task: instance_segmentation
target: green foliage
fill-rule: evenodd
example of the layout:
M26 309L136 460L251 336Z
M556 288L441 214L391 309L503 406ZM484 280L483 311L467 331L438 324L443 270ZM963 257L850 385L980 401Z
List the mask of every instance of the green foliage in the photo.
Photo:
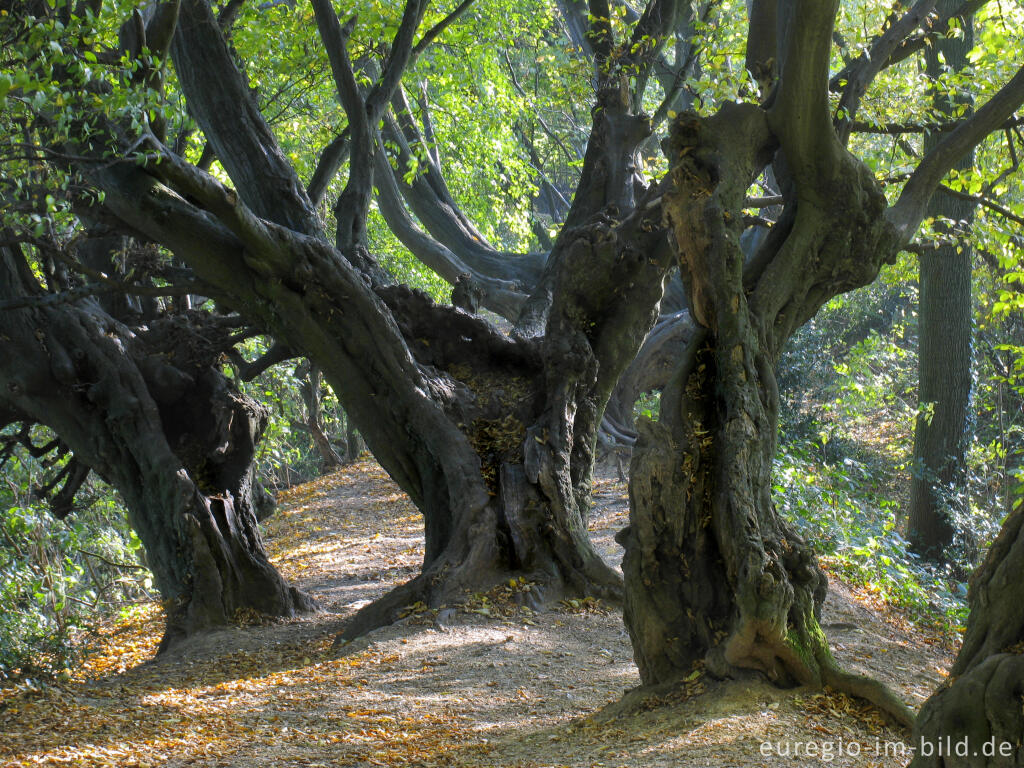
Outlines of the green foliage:
M914 317L916 260L906 255L873 286L830 302L801 333L781 364L780 389L786 394L775 493L780 510L813 540L837 570L920 614L959 621L963 606L960 584L913 561L901 536L916 403ZM413 181L435 157L452 196L486 239L499 248L519 252L537 247L534 224L554 235L558 223L536 209L537 190L545 180L568 199L577 183L591 123L591 65L567 39L553 3L480 0L425 53L403 79L414 121L433 127L401 174ZM15 21L0 10L0 128L6 138L0 179L6 225L66 243L79 227L72 205L86 207L88 190L69 170L39 150L101 153L99 122L115 124L133 137L164 121L188 158L197 161L206 141L188 117L172 71L145 49L135 61L113 60L118 28L137 2L104 2L102 17ZM960 522L983 544L1024 489L1024 273L1019 222L1024 210L1013 131L987 138L977 149L975 169L951 172L945 183L960 194L985 195L1004 209L980 208L969 240L986 263L977 276L977 437L969 452L971 518ZM62 664L68 641L91 616L133 592L121 568L104 573L102 559L129 564L139 549L107 491L96 485L95 502L65 523L55 522L29 492L43 468L22 454L11 462L9 487L0 491L2 604L15 607L0 616L0 676L45 651ZM261 109L300 179L312 177L321 149L347 128L309 3L244 3L229 35ZM923 76L916 56L883 71L864 97L857 119L871 124L947 122L936 102L946 98L960 115L968 91L980 105L1015 72L1016 62L1002 53L1024 44L1024 11L1012 4L984 8L976 18L976 45L966 69L943 71L934 82ZM272 418L257 456L261 472L276 486L314 477L319 469L293 364L275 367L243 389L271 406ZM746 7L737 0L726 0L696 25L701 67L684 85L701 114L711 114L725 101L757 97L744 63ZM850 145L894 196L922 155L925 133L918 129L897 137L884 131L855 133ZM399 24L403 5L373 0L346 3L344 13L358 17L348 50L365 83ZM841 4L832 69L836 73L865 50L893 7L859 0ZM449 286L405 251L374 210L368 225L372 248L392 275L447 301ZM323 415L329 436L343 432L343 415L334 395L324 390ZM960 248L969 241L948 222L927 222L918 239L955 238ZM642 168L651 180L666 170L655 136L643 149ZM330 230L333 202L348 180L342 169L326 194L320 212ZM619 40L627 38L631 17L625 4L614 4L610 21ZM641 102L651 113L665 96L665 85L654 78ZM163 88L130 80L142 66L165 74ZM431 8L424 28L436 23L454 4ZM657 400L649 397L637 406L642 415L656 416ZM668 45L666 63L679 54ZM964 34L955 23L947 35Z
M109 53L117 48L117 31L121 21L129 16L135 3L118 0L107 4L99 18L81 4L85 16L71 14L65 23L55 18L38 18L0 11L0 132L6 139L0 146L0 191L3 197L2 224L38 238L66 241L73 237L77 221L72 211L102 200L102 195L90 189L63 158L80 155L113 156L113 148L104 137L110 134L102 127L111 123L136 136L154 125L182 119L157 86L149 80L127 87L140 70L164 71L165 65L144 46L136 59L116 58ZM142 151L129 155L139 163L147 162Z
M949 574L919 561L907 548L907 542L902 533L902 502L889 497L889 479L868 464L848 457L838 462L822 461L818 444L810 443L785 446L775 461L773 490L778 511L808 540L829 567L848 581L865 587L888 603L909 610L918 621L937 624L946 629L961 629L966 618L966 587Z
M661 397L659 393L650 392L652 393L644 393L637 401L634 406L634 418L644 417L655 421L659 417Z
M915 266L902 259L870 287L832 300L794 339L781 362L779 379L782 398L780 457L777 462L775 491L778 508L810 540L834 570L924 620L958 628L965 618L965 579L995 535L1006 513L1021 495L1020 456L1024 447L1024 418L1014 346L994 340L1011 338L1021 319L1013 313L992 313L993 275L990 269L979 269L976 276L980 296L975 369L975 437L968 449L966 515L953 521L959 533L948 570L938 570L909 555L904 537L910 478L914 423L918 414L916 390L916 318L912 312L916 296Z
M774 491L777 508L815 548L829 567L851 582L865 587L887 602L910 611L918 620L958 629L966 617L965 588L948 573L935 570L909 553L904 535L913 430L916 417L916 359L915 318L909 312L916 294L902 265L895 266L871 287L833 299L794 339L781 364L780 387L783 392L781 448L775 463Z
M132 602L148 594L152 576L139 562L143 551L111 489L95 481L80 491L75 511L63 521L57 521L33 491L44 475L44 467L22 450L11 456L4 468L5 483L0 489L0 605L5 606L0 615L0 680L13 676L56 673L72 665L82 647L83 634L104 616L125 608Z

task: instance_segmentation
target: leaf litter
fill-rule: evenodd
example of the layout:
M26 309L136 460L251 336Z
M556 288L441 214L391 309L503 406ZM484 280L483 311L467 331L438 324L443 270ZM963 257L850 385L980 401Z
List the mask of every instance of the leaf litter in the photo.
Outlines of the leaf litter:
M568 600L549 611L533 612L520 597L532 586L518 578L487 592L468 596L464 606L437 610L413 604L400 622L334 651L332 639L355 610L415 574L423 558L419 513L375 463L366 460L280 494L280 511L267 521L265 536L274 563L290 580L316 596L325 610L289 621L266 621L257 615L238 616L240 626L194 639L165 657L153 660L163 619L158 605L147 605L100 628L81 667L68 679L46 683L23 681L0 688L0 768L53 765L146 767L339 766L501 766L512 768L792 765L793 757L779 754L782 744L847 744L846 754L800 758L811 766L904 766L909 758L878 753L878 745L903 739L870 706L833 692L782 691L756 679L721 682L708 679L699 667L677 687L656 691L637 690L639 680L619 611L594 600ZM838 659L854 671L878 675L916 707L929 695L951 662L948 646L889 615L834 579L823 622ZM625 485L604 475L597 480L591 530L598 551L616 563L622 555L612 536L628 519Z

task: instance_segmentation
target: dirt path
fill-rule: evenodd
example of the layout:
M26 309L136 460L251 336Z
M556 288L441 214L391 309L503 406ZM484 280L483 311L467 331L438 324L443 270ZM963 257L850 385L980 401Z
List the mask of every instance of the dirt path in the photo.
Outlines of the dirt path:
M665 700L634 695L611 707L639 682L620 615L587 601L537 615L516 607L509 597L519 584L475 597L460 611L414 611L400 623L333 651L333 636L356 608L416 573L423 554L419 515L376 465L365 462L282 494L282 510L268 522L267 541L276 563L288 577L320 599L325 612L291 622L232 629L196 640L169 658L147 663L155 648L160 617L155 606L105 630L98 649L71 681L37 690L24 686L0 690L0 766L72 765L93 766L502 766L508 768L820 765L905 766L899 734L887 728L873 711L839 695L777 690L757 680L714 684L698 679ZM933 689L951 660L939 644L880 615L835 582L823 618L840 663L883 678L916 707ZM596 484L592 532L599 551L617 563L622 551L611 537L627 520L625 486L607 479Z

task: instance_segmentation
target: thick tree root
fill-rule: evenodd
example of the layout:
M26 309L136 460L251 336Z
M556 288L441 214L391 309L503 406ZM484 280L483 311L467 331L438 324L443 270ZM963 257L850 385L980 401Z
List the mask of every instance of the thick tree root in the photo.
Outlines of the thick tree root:
M797 684L812 688L829 687L834 690L867 701L909 732L913 727L916 715L899 697L882 682L869 676L851 673L841 668L832 655L827 640L811 610L797 610L791 615L797 626L790 627L784 640L765 640L765 634L757 633L757 623L743 623L718 651L712 650L708 657L708 671L732 668L761 670L775 685ZM744 637L748 638L748 642L739 642Z
M335 639L332 647L337 649L374 630L394 623L400 619L407 608L418 602L428 604L429 597L428 578L422 573L421 575L393 589L382 597L359 610L349 621Z
M818 654L816 658L820 667L822 683L837 691L869 702L891 718L898 724L908 730L913 728L916 715L892 690L879 680L863 675L854 674L841 669L829 654Z
M708 654L708 670L718 677L732 677L736 668L743 671L758 670L764 674L776 685L796 684L811 688L821 688L826 686L834 690L866 701L873 705L896 723L909 731L914 726L915 714L897 695L882 682L874 678L845 671L836 662L826 646L820 646L814 650L812 660L795 651L788 641L780 644L756 644L756 648L749 649L750 656L738 664L722 658L722 654Z
M869 676L850 673L839 666L832 655L827 639L820 627L817 618L810 612L796 611L797 622L803 629L799 632L803 645L810 653L800 657L801 666L809 667L806 672L816 686L828 686L834 690L869 702L892 719L896 723L909 731L913 726L916 715L899 697L882 682ZM790 634L785 644L787 650L794 651L796 634Z
M595 576L603 577L581 583L581 572L574 572L571 581L557 573L556 567L541 571L497 570L492 567L472 568L467 562L460 566L433 566L413 579L396 587L380 598L359 610L348 622L332 644L337 649L376 629L395 623L408 614L410 607L418 603L430 608L455 607L467 601L473 593L486 592L495 587L508 583L510 579L524 579L532 585L531 591L522 593L522 603L539 612L566 597L595 597L613 605L621 600L622 588L621 581L610 580L617 575L609 569L598 571Z

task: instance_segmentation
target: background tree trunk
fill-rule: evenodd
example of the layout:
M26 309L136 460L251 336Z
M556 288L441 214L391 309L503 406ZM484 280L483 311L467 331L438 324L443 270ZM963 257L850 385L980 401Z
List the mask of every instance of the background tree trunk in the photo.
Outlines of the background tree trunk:
M324 429L321 401L322 374L319 366L308 362L302 367L303 382L300 386L301 393L306 409L306 426L309 431L316 449L321 458L321 472L327 473L340 465L344 462L334 449Z
M936 226L938 235L949 241L920 256L919 342L918 361L918 416L916 421L908 528L908 539L914 552L935 561L963 560L966 552L952 558L951 548L969 510L966 485L966 455L970 433L970 397L972 382L972 251L965 233L974 217L975 204L956 198L938 189L932 197L928 215L951 220L953 224ZM968 65L967 56L974 46L972 16L967 15L962 24L963 36L942 36L925 51L927 74L936 83L943 73L961 73ZM972 103L959 93L937 92L933 101L936 111L951 120L960 116L959 108ZM959 8L958 0L940 0L935 9L945 15ZM973 152L956 165L961 171L973 169ZM928 135L925 139L926 151L937 145L942 136Z
M345 413L345 463L350 464L356 462L364 449L363 442L356 427L355 422Z

